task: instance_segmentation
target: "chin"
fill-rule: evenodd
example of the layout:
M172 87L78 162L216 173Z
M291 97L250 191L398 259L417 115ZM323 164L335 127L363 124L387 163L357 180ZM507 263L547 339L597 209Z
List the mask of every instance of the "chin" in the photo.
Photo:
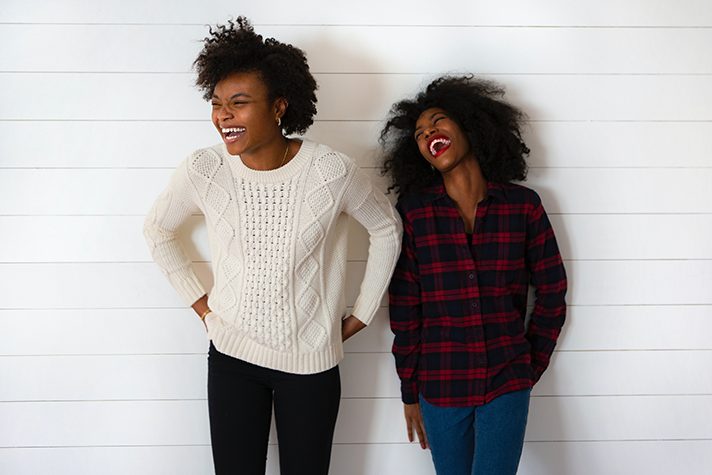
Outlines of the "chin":
M227 144L229 143L225 143L226 148L230 155L239 155L243 153L244 152L243 148L238 145L238 144L233 143Z

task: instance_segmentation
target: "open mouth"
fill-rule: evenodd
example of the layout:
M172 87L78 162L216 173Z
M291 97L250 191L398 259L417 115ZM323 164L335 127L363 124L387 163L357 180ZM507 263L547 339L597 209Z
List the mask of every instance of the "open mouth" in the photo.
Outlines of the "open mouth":
M431 138L428 144L429 151L433 157L438 157L443 153L450 147L451 141L450 139L443 135L436 135Z
M243 127L232 127L230 128L221 128L221 132L223 136L226 143L230 143L234 142L240 138L240 136L247 130Z

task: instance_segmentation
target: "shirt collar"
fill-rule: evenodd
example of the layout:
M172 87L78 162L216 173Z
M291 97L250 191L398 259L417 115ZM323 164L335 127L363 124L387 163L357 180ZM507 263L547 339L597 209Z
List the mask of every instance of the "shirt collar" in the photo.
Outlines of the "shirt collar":
M431 202L446 197L447 195L442 178L437 178L433 183L421 191L421 199L425 202ZM487 198L493 198L502 201L506 201L505 185L499 183L489 182L487 184Z

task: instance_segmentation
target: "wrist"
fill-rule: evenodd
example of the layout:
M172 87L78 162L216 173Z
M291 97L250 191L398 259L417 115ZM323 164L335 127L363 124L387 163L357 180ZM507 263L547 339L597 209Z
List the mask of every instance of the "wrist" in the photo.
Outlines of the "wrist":
M201 321L205 321L205 318L211 313L212 313L211 309L208 308L199 315L199 319L200 317Z

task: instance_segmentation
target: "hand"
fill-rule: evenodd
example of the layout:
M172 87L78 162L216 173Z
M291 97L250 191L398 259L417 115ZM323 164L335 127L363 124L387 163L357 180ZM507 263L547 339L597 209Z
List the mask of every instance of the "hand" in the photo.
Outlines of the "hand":
M342 341L345 341L359 331L367 326L353 315L351 315L342 321Z
M412 443L414 441L413 432L415 429L421 448L424 449L429 448L419 403L415 403L413 404L404 404L404 415L406 420L408 440Z
M205 294L192 305L192 307L198 316L201 320L204 326L207 332L207 325L204 319L212 312L208 306L208 296L209 295Z

